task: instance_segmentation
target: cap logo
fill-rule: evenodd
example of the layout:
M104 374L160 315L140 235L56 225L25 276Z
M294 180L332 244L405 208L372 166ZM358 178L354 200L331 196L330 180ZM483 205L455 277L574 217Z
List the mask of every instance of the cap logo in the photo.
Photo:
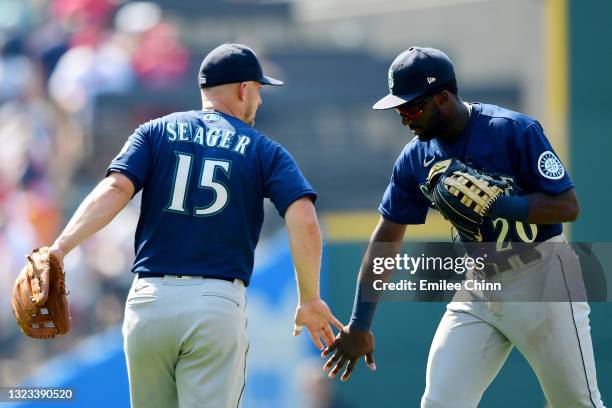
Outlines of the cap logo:
M203 75L201 77L200 83L202 84L206 84L206 77L207 76Z
M391 93L392 90L394 85L393 70L390 68L388 72L388 86Z
M431 84L437 80L435 77L427 77L427 83L430 84Z

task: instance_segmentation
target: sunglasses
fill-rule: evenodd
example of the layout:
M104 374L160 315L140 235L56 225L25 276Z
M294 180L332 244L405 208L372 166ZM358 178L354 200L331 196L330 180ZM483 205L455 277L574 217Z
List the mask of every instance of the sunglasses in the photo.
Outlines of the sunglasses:
M395 108L401 116L406 118L411 121L418 119L422 115L424 107L434 96L429 97L416 102L408 102L398 106Z

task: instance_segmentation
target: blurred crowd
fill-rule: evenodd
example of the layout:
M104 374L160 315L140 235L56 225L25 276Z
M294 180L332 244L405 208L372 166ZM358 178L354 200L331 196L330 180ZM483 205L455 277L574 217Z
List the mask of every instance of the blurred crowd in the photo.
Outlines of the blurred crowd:
M0 339L0 384L15 384L27 377L40 361L57 353L58 349L68 349L82 338L117 323L122 319L124 299L130 277L128 271L133 255L133 233L138 213L138 202L133 202L112 224L66 258L66 266L73 326L72 332L59 340L43 342L28 339L20 333L10 311L10 296L13 282L31 249L52 242L87 191L99 180L77 186L75 181L93 155L92 125L98 96L105 94L123 95L141 89L163 90L173 87L185 77L190 57L187 48L181 44L177 28L155 3L111 0L0 0L0 168Z

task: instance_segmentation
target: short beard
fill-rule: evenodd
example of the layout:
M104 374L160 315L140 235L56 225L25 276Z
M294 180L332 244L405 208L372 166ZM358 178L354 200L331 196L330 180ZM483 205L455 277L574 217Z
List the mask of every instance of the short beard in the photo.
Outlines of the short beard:
M245 112L246 119L245 122L246 123L250 126L253 127L255 123L255 118L257 110L257 107L253 107L252 109L247 110L247 112Z
M444 133L444 131L447 127L443 120L441 110L435 105L429 122L431 125L428 129L422 128L422 134L418 135L418 139L423 142L429 141L435 138Z
M243 121L248 125L252 127L254 126L255 122L255 116L253 115L248 115Z
M451 143L456 139L457 135L451 134L452 125L449 119L445 118L440 109L434 106L434 111L430 120L431 127L427 129L423 129L423 134L418 136L420 141L426 142L431 140L437 138L445 142Z

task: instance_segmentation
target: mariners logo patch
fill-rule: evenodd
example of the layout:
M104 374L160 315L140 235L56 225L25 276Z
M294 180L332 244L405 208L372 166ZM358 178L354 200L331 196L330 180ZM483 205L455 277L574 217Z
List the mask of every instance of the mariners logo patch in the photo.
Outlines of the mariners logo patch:
M388 72L388 86L391 93L392 90L394 85L393 70L390 68Z
M540 173L546 178L556 180L560 179L565 175L565 170L559 159L550 151L545 151L539 156L538 163L538 169Z

